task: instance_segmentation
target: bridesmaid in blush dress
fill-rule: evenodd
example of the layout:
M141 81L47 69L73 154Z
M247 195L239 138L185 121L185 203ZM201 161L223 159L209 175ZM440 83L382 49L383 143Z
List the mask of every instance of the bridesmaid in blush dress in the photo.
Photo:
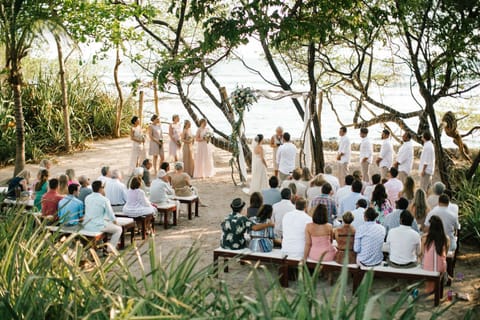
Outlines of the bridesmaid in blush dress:
M192 177L194 173L194 163L193 152L192 147L193 149L194 138L191 133L191 124L189 120L185 120L184 125L183 131L181 135L181 140L183 144L182 150L183 156L184 170L188 175Z
M200 119L200 126L197 131L195 139L197 142L196 152L194 160L194 178L204 178L213 177L215 173L214 168L213 155L207 134L208 130L206 127L207 123L206 119Z
M170 140L169 145L169 154L170 158L176 162L178 161L180 157L179 155L181 148L181 140L180 138L181 126L179 123L180 119L178 115L173 115L172 118L172 122L169 127L169 136Z
M305 239L304 260L310 259L316 261L334 261L337 250L332 244L333 236L333 229L332 225L328 223L328 211L325 205L319 204L315 209L312 218L312 223L307 224L305 231Z
M131 120L132 127L130 134L130 138L132 141L132 151L130 165L130 169L132 170L139 166L143 160L143 154L144 150L143 150L145 139L142 133L142 129L140 123L140 119L135 115Z

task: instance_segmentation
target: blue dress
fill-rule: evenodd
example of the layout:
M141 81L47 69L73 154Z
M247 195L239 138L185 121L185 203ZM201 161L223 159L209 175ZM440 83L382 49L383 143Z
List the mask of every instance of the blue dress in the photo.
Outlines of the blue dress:
M250 250L254 252L271 252L273 248L273 239L275 238L274 233L274 227L267 227L266 229L255 231L251 229L250 234L251 239L249 245ZM251 219L255 224L262 223L269 223L269 220L265 221L258 221L256 216L249 219Z

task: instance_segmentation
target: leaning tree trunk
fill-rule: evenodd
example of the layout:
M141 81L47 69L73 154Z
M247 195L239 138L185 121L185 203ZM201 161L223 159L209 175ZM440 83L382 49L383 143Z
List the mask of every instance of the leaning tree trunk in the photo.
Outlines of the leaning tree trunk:
M118 75L119 68L122 62L120 58L120 50L118 45L117 44L116 53L116 59L114 69L114 80L116 89L118 93L118 102L116 110L116 116L114 130L114 136L118 138L121 134L121 122L124 102L122 89L121 86Z
M23 170L25 166L25 131L24 120L23 107L21 93L21 73L16 62L12 62L12 67L10 72L9 83L11 87L13 92L15 111L16 133L16 152L15 163L14 176Z
M57 35L54 36L56 42L58 58L61 93L61 101L63 113L65 140L65 152L71 152L72 148L71 130L70 123L70 114L68 104L68 97L67 90L66 77L65 66L63 58L63 54L60 37Z

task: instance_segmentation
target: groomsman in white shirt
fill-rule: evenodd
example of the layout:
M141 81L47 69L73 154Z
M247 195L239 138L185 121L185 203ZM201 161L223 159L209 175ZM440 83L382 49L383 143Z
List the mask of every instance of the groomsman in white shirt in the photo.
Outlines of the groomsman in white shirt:
M412 169L414 153L413 144L411 140L411 133L405 132L402 137L403 143L400 147L397 156L396 161L393 166L396 167L398 171L398 179L402 181L405 184L407 176L409 176Z
M421 179L420 187L428 194L428 190L431 186L432 176L435 170L435 153L434 146L431 140L432 138L431 134L428 131L423 133L422 139L423 143L423 148L420 159L419 170L420 175Z
M344 185L345 177L349 172L348 166L350 161L351 151L351 144L349 139L347 135L346 136L347 131L346 127L342 126L339 130L339 135L340 137L338 150L337 154L338 168L338 178L342 187Z
M279 174L279 178L280 182L286 180L295 168L296 162L297 147L290 141L290 135L287 131L283 135L283 139L284 143L280 146L278 148L276 157L276 161L278 165Z
M368 128L360 128L360 136L362 140L360 144L360 163L362 172L363 180L364 182L368 183L370 179L369 166L372 162L373 156L373 146L368 136L368 132L369 132Z
M389 171L390 167L392 167L393 161L393 152L394 154L393 148L390 137L390 130L384 129L381 136L383 141L382 144L379 155L377 158L376 163L380 169L382 179L386 178Z

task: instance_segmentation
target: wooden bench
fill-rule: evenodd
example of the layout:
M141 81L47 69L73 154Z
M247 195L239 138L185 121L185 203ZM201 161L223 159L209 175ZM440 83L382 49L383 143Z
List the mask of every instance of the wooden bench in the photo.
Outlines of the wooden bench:
M97 231L99 232L85 230L80 228L80 226L65 227L55 226L46 226L47 230L53 233L57 233L67 235L72 235L72 234L86 238L91 246L96 249L97 247L97 243L106 239L106 234L103 232Z
M167 229L169 224L169 215L172 214L173 216L173 226L177 226L177 207L175 202L169 202L165 203L154 203L157 209L158 213L163 214L163 221L164 229Z
M135 222L141 226L141 230L142 240L146 240L147 230L150 225L150 227L153 234L155 232L154 219L154 218L153 214L149 214L136 217L130 217L130 216L118 213L114 213L117 218L130 218L134 220Z
M135 232L136 223L135 223L134 219L130 218L123 218L119 217L118 219L117 217L117 224L122 227L122 234L120 240L119 249L124 249L125 245L125 237L126 233L130 232L131 238L131 244L133 243Z
M29 210L33 209L34 205L34 200L31 199L23 201L19 200L5 199L4 200L0 205L1 209L5 208L6 207L23 207L27 210Z
M188 206L188 219L191 220L192 220L192 207L194 203L195 205L195 217L198 217L199 215L199 197L196 195L192 195L194 196L184 197L179 197L177 196L172 199L174 200L178 200L180 203L189 205Z

